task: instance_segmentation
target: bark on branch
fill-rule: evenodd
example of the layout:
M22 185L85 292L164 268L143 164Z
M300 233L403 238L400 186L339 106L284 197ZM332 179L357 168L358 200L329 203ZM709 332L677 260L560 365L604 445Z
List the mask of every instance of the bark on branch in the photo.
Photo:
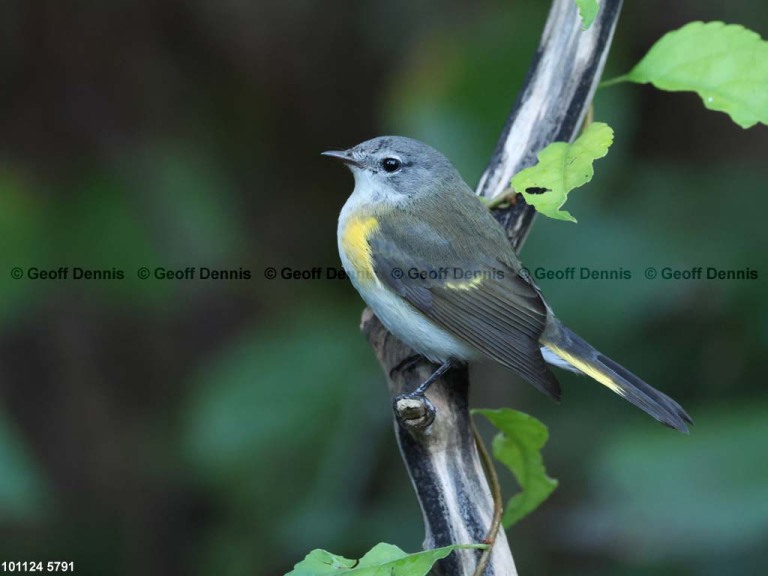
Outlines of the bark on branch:
M536 153L553 141L571 141L578 133L601 75L623 0L602 0L598 16L590 29L584 32L574 0L554 0L546 24L540 44L528 73L524 87L505 125L495 151L477 187L477 194L491 198L507 193L511 175L536 162ZM424 548L480 542L486 537L493 515L493 502L474 442L468 407L469 379L467 369L456 369L449 372L429 389L427 402L400 403L393 406L397 439L423 512L426 533ZM387 376L391 398L414 389L435 370L436 366L423 359L415 365L404 368L404 361L414 353L387 332L371 312L365 310L361 327ZM495 212L505 229L514 248L519 251L533 222L534 212L518 194L510 207ZM484 575L513 576L518 574L503 529L498 535ZM476 551L459 551L440 562L437 571L448 576L471 576L481 554Z

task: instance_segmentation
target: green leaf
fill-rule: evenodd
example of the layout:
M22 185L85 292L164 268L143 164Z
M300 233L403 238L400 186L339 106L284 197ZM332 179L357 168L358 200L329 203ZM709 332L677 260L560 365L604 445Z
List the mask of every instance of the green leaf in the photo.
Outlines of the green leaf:
M565 202L570 191L585 184L591 180L594 173L592 165L593 161L606 155L613 140L613 131L606 123L591 123L573 143L556 142L549 145L538 153L538 164L521 171L512 178L511 185L515 190L523 195L527 203L533 206L539 212L552 218L577 222L569 212L559 210Z
M330 574L336 575L340 574L352 576L424 576L429 572L436 561L445 558L453 551L459 549L486 549L487 545L456 545L410 554L391 544L379 543L362 557L359 561L349 559L318 549L311 552L285 576L320 576Z
M598 0L574 0L579 8L579 12L583 22L583 30L588 30L594 21L599 9Z
M725 112L741 127L748 128L758 123L768 124L768 42L762 40L758 34L739 25L729 25L717 22L692 22L675 31L668 33L657 42L640 62L625 76L619 78L614 81L628 80L639 83L651 83L659 89L670 91L693 91L699 94L708 109Z
M500 432L493 440L493 456L513 473L522 490L508 501L502 521L507 529L529 514L545 501L558 485L558 481L549 477L546 472L540 451L548 439L548 428L535 418L521 412L509 409L489 410L472 410L486 417Z

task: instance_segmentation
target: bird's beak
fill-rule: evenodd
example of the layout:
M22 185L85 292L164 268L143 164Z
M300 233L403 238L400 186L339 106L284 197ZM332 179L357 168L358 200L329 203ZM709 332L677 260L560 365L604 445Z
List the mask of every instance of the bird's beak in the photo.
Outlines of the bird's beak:
M358 161L354 159L348 151L326 151L321 153L321 155L338 159L339 160L346 164L360 168L364 167L358 162Z

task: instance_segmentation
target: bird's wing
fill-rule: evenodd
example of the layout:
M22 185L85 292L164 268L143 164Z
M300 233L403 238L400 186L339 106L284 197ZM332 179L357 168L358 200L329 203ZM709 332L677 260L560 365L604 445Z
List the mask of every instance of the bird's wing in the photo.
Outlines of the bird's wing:
M369 238L374 270L377 277L433 322L470 344L489 358L517 372L536 387L557 399L561 393L558 382L547 366L541 354L539 340L547 321L547 308L535 286L515 271L520 268L502 232L500 243L497 236L481 238L464 235L471 230L453 230L458 242L451 243L439 228L423 221L411 221L385 225ZM495 249L501 250L502 254L491 254Z

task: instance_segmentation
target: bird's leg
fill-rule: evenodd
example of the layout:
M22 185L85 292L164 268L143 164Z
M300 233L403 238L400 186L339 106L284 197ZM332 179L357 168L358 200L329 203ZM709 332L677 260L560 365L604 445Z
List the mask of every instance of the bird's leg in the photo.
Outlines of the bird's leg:
M431 385L448 371L456 365L453 360L449 358L430 376L411 393L406 395L410 397L422 397Z

